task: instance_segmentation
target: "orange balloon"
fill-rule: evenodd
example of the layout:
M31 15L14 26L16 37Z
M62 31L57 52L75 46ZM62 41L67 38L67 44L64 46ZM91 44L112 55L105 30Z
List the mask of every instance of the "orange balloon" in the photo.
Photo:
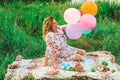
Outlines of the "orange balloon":
M94 16L95 16L98 10L98 9L97 5L93 2L85 2L81 7L81 9L80 9L83 15L84 14L90 14Z

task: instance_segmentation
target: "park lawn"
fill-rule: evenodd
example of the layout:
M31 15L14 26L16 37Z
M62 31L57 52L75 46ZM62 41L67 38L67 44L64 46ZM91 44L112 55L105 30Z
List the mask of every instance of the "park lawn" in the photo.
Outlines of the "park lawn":
M7 72L7 70L8 64L12 63L15 59L17 55L22 55L23 57L27 59L30 58L39 58L44 56L45 50L45 43L42 38L42 23L45 17L50 16L54 17L60 26L61 25L66 24L63 18L63 14L66 9L71 7L78 8L79 8L81 4L78 4L72 5L68 2L62 3L56 3L52 4L50 3L37 1L30 3L25 3L21 1L17 1L19 2L5 3L0 5L0 80L3 80L6 72ZM117 63L120 64L120 19L120 15L119 8L120 10L120 5L113 4L112 6L105 2L98 2L97 5L99 9L98 13L96 16L97 21L97 25L95 29L89 34L85 35L83 35L77 40L69 40L71 39L67 38L67 43L72 46L86 50L87 52L98 51L110 51L115 57Z

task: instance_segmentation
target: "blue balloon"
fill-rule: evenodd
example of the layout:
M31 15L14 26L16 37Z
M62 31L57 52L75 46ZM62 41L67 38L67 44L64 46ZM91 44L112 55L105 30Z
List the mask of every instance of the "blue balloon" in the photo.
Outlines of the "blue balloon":
M92 32L92 30L82 30L82 34L88 34Z

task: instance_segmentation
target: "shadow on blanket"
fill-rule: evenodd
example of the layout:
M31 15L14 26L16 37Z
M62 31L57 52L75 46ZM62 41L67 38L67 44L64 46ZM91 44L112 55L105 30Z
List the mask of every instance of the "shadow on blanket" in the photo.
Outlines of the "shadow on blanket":
M19 55L20 56L17 56L15 61L12 64L8 65L7 73L5 75L5 80L22 80L20 79L26 80L26 78L29 78L30 80L41 79L48 80L48 78L51 79L69 79L75 79L77 77L78 79L85 80L120 80L120 66L115 62L115 58L114 57L110 52L104 51L99 51L95 52L88 52L87 55L84 56L84 60L83 61L78 63L79 62L73 61L62 61L58 63L58 67L57 68L52 66L50 61L49 64L47 67L42 67L43 59L44 58L34 59L23 59L23 57ZM83 68L84 71L80 70L82 68L79 68L79 64L81 64Z

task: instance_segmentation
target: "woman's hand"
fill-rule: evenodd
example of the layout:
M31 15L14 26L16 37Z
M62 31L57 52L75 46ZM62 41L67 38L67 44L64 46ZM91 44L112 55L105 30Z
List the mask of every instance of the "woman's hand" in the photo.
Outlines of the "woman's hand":
M67 24L63 25L60 25L60 26L62 29L64 33L66 31L66 27L69 25Z
M40 66L42 67L46 67L48 65L44 63Z

